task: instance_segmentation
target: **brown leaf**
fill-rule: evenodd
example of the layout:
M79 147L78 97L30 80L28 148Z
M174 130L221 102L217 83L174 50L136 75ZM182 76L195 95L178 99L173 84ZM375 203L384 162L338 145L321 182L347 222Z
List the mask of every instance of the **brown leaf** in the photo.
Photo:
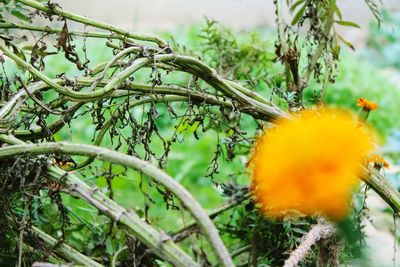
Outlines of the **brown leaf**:
M59 38L57 39L57 43L56 47L60 49L61 48L65 49L66 48L69 36L69 33L67 23L68 22L64 21L64 25L59 35Z

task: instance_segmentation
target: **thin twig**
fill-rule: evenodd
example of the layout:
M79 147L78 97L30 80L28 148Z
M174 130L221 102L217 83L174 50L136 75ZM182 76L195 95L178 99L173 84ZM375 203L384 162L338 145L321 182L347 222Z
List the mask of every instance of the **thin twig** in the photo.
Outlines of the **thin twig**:
M21 77L18 76L17 79L20 83L22 87L30 98L37 104L42 108L48 112L48 113L56 115L61 115L62 113L57 111L53 111L42 102L38 99L32 94L29 91L26 87L24 83L21 78Z

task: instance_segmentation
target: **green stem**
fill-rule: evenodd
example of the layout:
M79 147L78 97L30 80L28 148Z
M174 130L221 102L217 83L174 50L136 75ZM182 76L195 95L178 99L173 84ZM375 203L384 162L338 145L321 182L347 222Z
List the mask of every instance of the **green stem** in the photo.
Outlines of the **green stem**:
M105 87L100 90L85 93L81 92L77 92L68 88L62 86L58 84L48 77L39 71L37 69L14 53L5 46L5 44L0 43L0 49L3 53L9 57L19 65L27 70L32 74L53 88L59 93L66 96L72 100L79 102L84 102L88 100L96 100L101 98L111 93L122 83L131 75L136 71L146 65L152 62L155 59L149 58L139 58L130 66L113 77L110 81ZM160 60L170 60L174 58L174 54L168 54L164 55L159 55Z
M89 91L93 91L97 86L104 78L107 73L108 70L119 60L124 57L133 52L138 52L142 49L138 47L129 47L121 51L110 60L104 68L103 70L93 83L90 88Z
M363 173L361 177L363 181L377 193L393 210L396 214L400 214L400 195L399 191L395 189L388 179L381 174L375 169L371 167L367 167L363 169Z
M111 267L116 267L117 265L118 256L124 251L128 249L128 247L126 246L124 246L121 248L113 255L112 260Z

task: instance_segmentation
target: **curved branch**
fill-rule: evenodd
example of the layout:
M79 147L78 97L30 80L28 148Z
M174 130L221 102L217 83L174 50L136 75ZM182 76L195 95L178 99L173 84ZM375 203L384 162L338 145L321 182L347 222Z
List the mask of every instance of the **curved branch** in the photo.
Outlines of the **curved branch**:
M267 105L264 101L260 102L252 98L255 95L251 91L240 86L233 87L224 79L218 75L216 71L204 63L196 59L191 57L173 54L167 54L153 55L152 57L136 59L131 65L110 79L110 80L102 89L91 92L78 92L62 86L58 84L39 71L30 64L22 59L10 50L3 44L0 43L0 50L18 64L43 81L58 92L66 96L70 99L79 102L85 102L89 100L95 100L111 93L131 75L139 69L149 64L157 62L170 62L179 66L185 71L196 75L225 95L237 101L244 106L249 106L256 112L270 120L274 120L278 117L287 117L288 115L274 105ZM235 88L240 88L239 90Z
M197 221L206 237L209 241L223 266L234 266L228 251L222 241L214 224L200 205L186 189L165 173L147 162L135 157L111 150L95 146L80 144L71 144L63 142L57 143L46 143L38 144L17 145L0 148L0 158L19 155L36 155L54 153L59 153L72 155L91 156L96 156L97 159L106 161L135 169L151 178L156 182L161 184L179 198L183 205L192 215ZM50 170L54 172L58 169L58 178L66 172L54 167L49 167ZM77 177L75 183L83 184ZM69 177L73 177L71 173L67 173Z
M50 177L59 182L61 178L71 192L70 194L75 195L85 200L111 219L116 222L121 223L127 230L128 234L132 234L148 247L149 247L154 254L165 260L170 262L176 266L182 266L199 267L199 265L195 262L173 242L171 238L161 231L157 230L143 221L133 210L127 210L122 207L102 193L98 188L92 188L78 178L74 173L65 171L49 163L47 172ZM10 144L21 144L19 146L33 146L23 144L25 143L10 135L0 135L0 140ZM19 155L24 155L27 153L20 151Z
M100 98L111 93L127 78L136 71L146 65L152 62L153 59L149 58L142 58L138 59L130 66L113 77L107 85L103 89L90 92L78 92L62 86L58 84L44 74L39 71L33 66L21 58L6 47L5 44L0 43L0 50L7 56L23 68L24 68L61 94L77 102L84 102L88 100L95 100ZM162 55L164 60L173 59L175 55L171 54Z
M114 221L123 225L128 230L128 234L130 234L137 238L144 244L151 249L151 252L163 259L177 266L183 266L198 267L199 265L188 255L173 242L171 237L170 237L160 230L153 227L145 222L132 210L125 209L102 193L100 191L97 187L93 188L89 187L74 174L71 172L66 172L55 166L48 166L48 174L54 179L59 181L62 176L65 180L68 187L72 194L76 194L91 204Z
M223 106L229 108L235 108L231 101L208 93L193 90L176 85L150 85L134 83L124 83L120 89L106 97L115 98L126 97L132 95L132 91L137 92L150 94L151 101L185 101L189 99L199 103L207 103L213 105ZM15 94L13 98L8 102L4 104L0 111L0 121L3 125L14 122L19 112L23 107L23 102L26 100L28 95L27 90L31 94L48 89L49 85L43 82L37 82L32 84L25 90L21 90ZM39 127L29 130L13 130L14 135L24 140L29 140L47 137L50 133L55 133L61 129L73 116L76 111L85 103L80 101L79 103L71 107L63 113L62 117L48 125L50 132L43 132L43 128ZM74 81L77 86L88 86L94 82L95 78L80 78ZM266 119L249 107L236 107L242 111L256 118ZM61 85L65 84L65 80L61 79L54 79L53 82ZM9 127L2 126L0 130L5 133ZM104 86L109 82L107 81L101 81L98 85ZM61 98L54 106L57 107L64 101ZM87 98L86 102L92 101ZM47 110L42 110L45 114ZM147 100L142 103L147 103Z
M121 51L117 54L106 64L104 68L100 74L92 84L89 90L89 91L93 91L97 86L104 78L110 68L111 67L119 60L123 58L129 54L130 53L135 52L139 52L141 49L138 47L129 47Z
M34 226L32 228L32 232L38 236L45 244L46 246L54 248L57 254L58 254L63 258L72 262L86 266L93 267L102 267L103 265L98 263L95 261L84 255L68 245L64 243L59 244L59 243L56 239L49 235L44 232L38 228Z

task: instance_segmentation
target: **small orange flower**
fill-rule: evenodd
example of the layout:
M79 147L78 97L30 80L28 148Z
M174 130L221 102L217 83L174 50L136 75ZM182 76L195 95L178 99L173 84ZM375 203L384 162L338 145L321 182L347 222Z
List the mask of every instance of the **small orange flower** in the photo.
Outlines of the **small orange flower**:
M378 108L378 104L376 103L363 98L358 98L357 101L357 106L363 107L366 111L372 111L377 109Z
M373 164L374 167L379 169L383 167L387 169L390 167L389 163L382 157L378 155L373 155L369 157L368 156L367 161L372 164Z
M294 119L279 119L276 127L268 130L261 135L255 146L249 167L252 171L252 192L259 209L268 216L274 218L283 218L294 211L309 215L320 214L330 218L339 220L346 216L350 206L352 191L359 181L357 177L360 173L363 159L373 147L373 135L364 126L360 127L348 113L330 110L320 111L303 111Z

